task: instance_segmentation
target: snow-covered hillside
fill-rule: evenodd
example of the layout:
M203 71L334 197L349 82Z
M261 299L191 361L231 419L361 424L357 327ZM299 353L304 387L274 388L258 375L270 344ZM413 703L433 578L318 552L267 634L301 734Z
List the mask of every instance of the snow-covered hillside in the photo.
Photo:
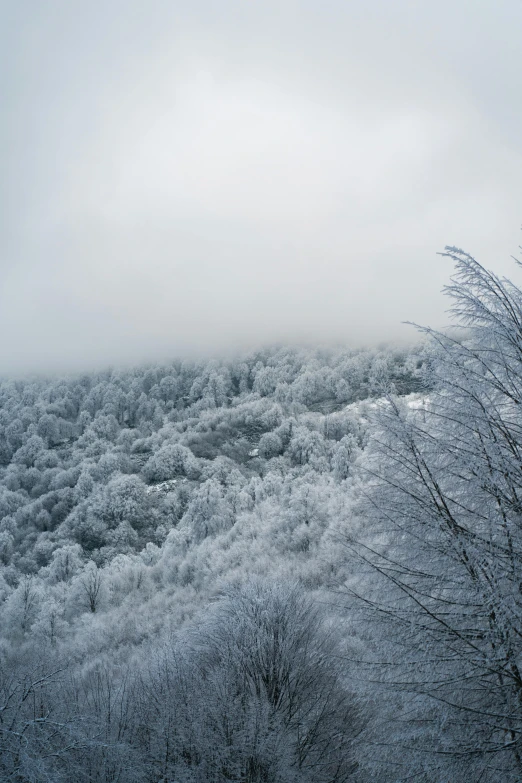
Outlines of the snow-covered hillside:
M111 682L118 692L131 669L134 688L151 655L157 662L166 642L209 623L215 598L257 578L260 585L297 585L303 597L316 595L323 603L328 589L344 583L346 562L337 540L338 530L350 522L350 471L366 444L368 415L385 385L408 393L419 386L422 360L403 351L312 351L276 348L232 362L184 363L56 379L5 381L0 385L0 620L2 657L6 662L18 660L48 683L47 692L62 692L63 676L84 694L73 709L93 724L87 733L94 746L102 715L91 705L93 682ZM120 779L133 780L127 764L115 759L119 727L104 727ZM123 747L141 748L121 728ZM336 614L332 607L321 614L326 624ZM339 769L352 768L351 750ZM56 679L49 674L49 666L67 674ZM79 731L70 710L66 718ZM316 767L311 780L323 780ZM281 741L277 732L266 742ZM324 676L336 678L335 667ZM145 775L142 758L136 767ZM171 769L182 770L179 758Z

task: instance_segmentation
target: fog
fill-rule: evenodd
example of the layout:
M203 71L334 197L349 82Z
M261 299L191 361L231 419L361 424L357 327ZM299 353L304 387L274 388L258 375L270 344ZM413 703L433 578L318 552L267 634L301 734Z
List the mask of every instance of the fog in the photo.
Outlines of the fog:
M0 372L65 369L245 348L272 341L344 341L355 345L413 338L405 319L439 327L447 320L441 289L451 274L451 265L436 254L448 243L464 247L487 266L520 282L520 274L511 258L519 245L522 135L521 4L507 1L416 3L411 0L234 2L174 2L22 0L3 5L1 29L2 122L0 126L0 335Z

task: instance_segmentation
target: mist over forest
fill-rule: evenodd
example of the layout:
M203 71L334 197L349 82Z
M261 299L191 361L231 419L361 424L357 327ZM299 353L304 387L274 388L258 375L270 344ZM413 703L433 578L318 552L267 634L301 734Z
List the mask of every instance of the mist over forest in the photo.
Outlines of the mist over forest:
M276 346L224 361L180 361L64 376L1 381L0 392L0 777L1 781L178 782L320 783L472 780L499 783L521 780L522 716L520 704L522 535L521 514L522 291L456 248L446 249L456 272L447 290L457 327L446 334L424 329L415 348L317 349Z
M0 9L0 783L522 783L522 266L512 255L519 241L522 145L521 3L514 0L413 2L409 0L189 0L16 0Z

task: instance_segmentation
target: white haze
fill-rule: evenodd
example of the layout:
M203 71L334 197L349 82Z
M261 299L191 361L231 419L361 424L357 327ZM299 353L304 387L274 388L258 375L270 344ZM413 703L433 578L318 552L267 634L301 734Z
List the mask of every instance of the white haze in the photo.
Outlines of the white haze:
M510 257L519 244L522 135L522 73L519 48L522 8L518 2L441 2L434 4L381 0L332 2L130 2L20 1L2 9L2 106L1 141L0 371L74 368L191 353L221 351L274 341L343 341L354 344L412 338L404 319L440 326L446 319L441 288L452 272L449 264L435 255L448 243L463 246L490 267L517 279Z

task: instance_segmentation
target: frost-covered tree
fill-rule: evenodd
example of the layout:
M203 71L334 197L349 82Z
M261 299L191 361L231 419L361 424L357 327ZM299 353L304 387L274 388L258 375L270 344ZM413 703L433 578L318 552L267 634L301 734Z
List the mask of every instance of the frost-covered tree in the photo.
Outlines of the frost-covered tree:
M45 414L38 420L37 431L38 435L46 441L49 446L54 445L59 440L60 434L58 418L55 414Z
M343 678L336 639L323 621L319 609L296 587L252 581L227 592L174 647L167 647L153 657L144 681L144 700L140 711L147 727L156 778L214 783L233 781L248 783L339 783L353 779L357 768L353 758L353 743L362 726L362 716Z
M207 479L194 493L182 519L182 524L186 526L193 541L200 542L208 536L214 535L228 528L232 522L231 509L224 497L221 485L214 479Z
M77 544L72 545L65 545L54 550L50 563L47 569L47 575L51 582L69 582L82 567L82 548Z
M155 452L150 458L145 465L143 471L145 478L150 482L156 481L156 482L168 480L180 475L194 477L197 473L197 463L190 449L178 443L167 443Z
M466 253L451 247L446 252L456 264L456 274L447 290L460 331L444 335L425 328L430 345L428 380L430 387L423 399L404 402L391 397L380 405L371 447L363 463L364 495L360 508L368 535L345 541L362 566L349 588L364 619L364 633L372 626L377 647L368 649L366 660L377 671L383 684L397 693L389 734L374 757L385 781L403 780L407 773L431 781L471 779L487 783L522 780L522 292L515 285L492 274ZM405 767L390 767L400 761Z
M77 581L77 589L84 606L92 613L96 612L99 605L103 583L101 573L95 563L89 563L82 574L79 577Z

